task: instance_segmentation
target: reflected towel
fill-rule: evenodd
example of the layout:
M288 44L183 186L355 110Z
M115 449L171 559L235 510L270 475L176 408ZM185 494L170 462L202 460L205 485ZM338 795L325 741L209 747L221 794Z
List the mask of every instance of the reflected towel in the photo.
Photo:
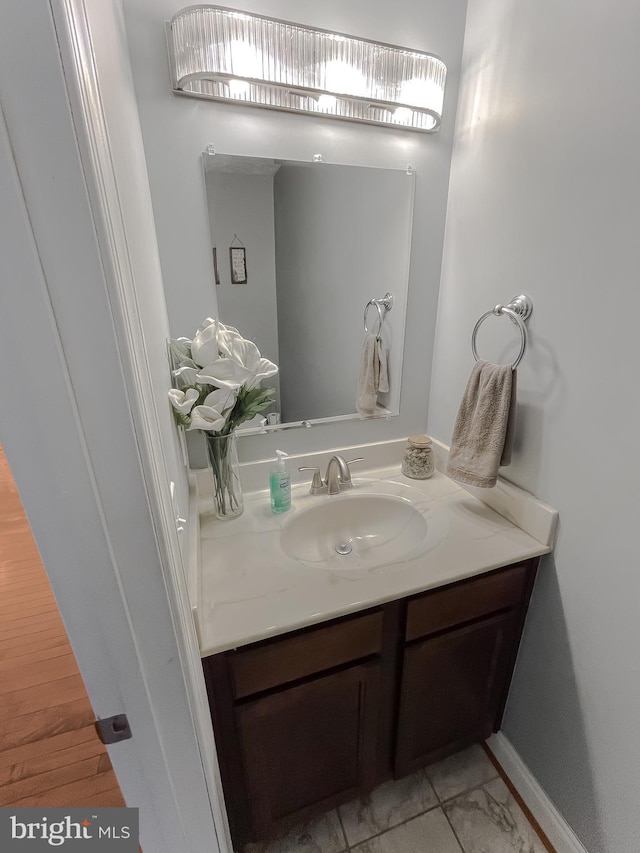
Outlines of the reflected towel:
M515 420L516 371L509 365L497 365L482 361L477 361L472 371L460 405L454 428L446 474L451 478L470 485L489 488L496 485L499 466L510 464Z
M356 397L356 409L359 414L366 416L375 415L377 408L377 398L380 385L381 362L380 357L380 343L376 335L368 334L364 337ZM385 358L384 377L388 389L387 371Z
M387 351L383 344L382 339L378 337L377 342L377 352L379 364L379 370L378 393L385 393L389 391L388 367L387 356Z

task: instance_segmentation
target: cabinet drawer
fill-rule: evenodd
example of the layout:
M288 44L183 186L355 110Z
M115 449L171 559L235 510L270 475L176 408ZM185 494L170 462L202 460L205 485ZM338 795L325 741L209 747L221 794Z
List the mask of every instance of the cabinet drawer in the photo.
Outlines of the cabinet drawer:
M526 590L530 564L522 563L497 572L441 589L437 589L409 602L408 607L405 639L409 641L462 623L505 608L516 606L521 602Z
M276 639L228 653L227 657L235 700L308 676L379 653L381 649L383 617L382 610L308 630L295 635Z

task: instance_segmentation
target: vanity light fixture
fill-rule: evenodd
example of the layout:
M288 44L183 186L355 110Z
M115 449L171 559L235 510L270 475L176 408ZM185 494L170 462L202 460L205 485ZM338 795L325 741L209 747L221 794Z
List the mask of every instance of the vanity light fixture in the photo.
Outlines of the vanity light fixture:
M446 74L446 65L435 56L411 49L375 42L218 6L200 5L180 10L167 25L173 89L176 93L221 101L430 132L437 130L441 120Z

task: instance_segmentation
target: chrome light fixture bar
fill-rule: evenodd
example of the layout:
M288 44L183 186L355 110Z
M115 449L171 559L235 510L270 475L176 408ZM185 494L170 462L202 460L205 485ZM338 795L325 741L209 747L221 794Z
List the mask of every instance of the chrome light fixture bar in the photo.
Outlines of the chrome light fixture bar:
M366 40L218 6L200 5L186 8L175 15L167 27L174 92L190 96L428 132L437 131L441 120L446 74L446 65L435 56L406 48Z

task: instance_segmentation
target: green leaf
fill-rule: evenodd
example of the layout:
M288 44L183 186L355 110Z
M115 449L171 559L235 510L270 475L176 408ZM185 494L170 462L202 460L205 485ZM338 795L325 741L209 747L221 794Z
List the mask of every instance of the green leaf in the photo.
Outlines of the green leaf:
M176 421L179 426L188 427L191 422L189 415L184 415L186 414L181 413L174 409L174 413Z

